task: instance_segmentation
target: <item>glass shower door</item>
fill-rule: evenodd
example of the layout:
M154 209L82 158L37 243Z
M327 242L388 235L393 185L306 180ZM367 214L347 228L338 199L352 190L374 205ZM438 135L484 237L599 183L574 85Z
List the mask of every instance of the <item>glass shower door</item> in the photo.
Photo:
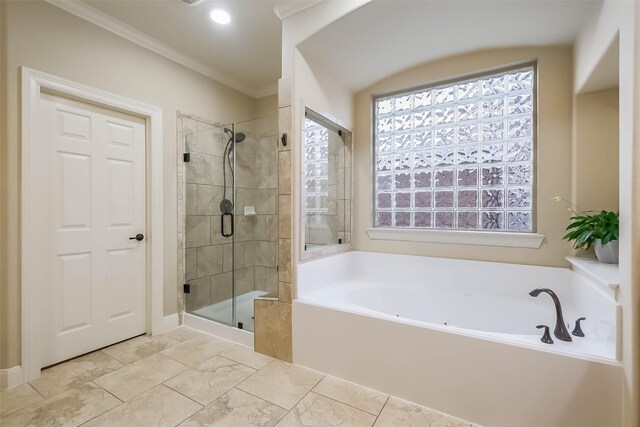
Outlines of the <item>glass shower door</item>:
M223 200L233 201L233 183L230 177L229 162L233 163L233 153L229 153L229 134L224 132L225 127L196 122L196 128L184 133L186 157L184 165L185 172L185 281L187 285L185 292L185 309L189 313L231 326L234 325L233 312L234 286L232 218L233 206Z
M277 115L245 122L220 126L197 123L197 129L184 133L187 156L185 160L185 208L186 212L185 275L188 291L185 295L186 312L231 326L254 331L253 306L255 297L278 297L277 245L278 241L278 166Z
M235 279L235 318L237 327L254 331L253 315L254 299L260 297L278 297L277 249L278 239L278 167L277 116L267 117L235 124L236 137L235 156L235 179L236 199L234 207L235 223L234 243L235 247L234 275Z

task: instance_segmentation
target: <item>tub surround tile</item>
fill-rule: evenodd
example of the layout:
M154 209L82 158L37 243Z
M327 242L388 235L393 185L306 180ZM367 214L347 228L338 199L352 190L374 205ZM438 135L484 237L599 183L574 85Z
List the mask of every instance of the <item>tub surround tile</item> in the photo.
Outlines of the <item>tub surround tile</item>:
M254 347L257 352L288 362L292 362L292 341L291 304L285 303L275 300L266 300L256 299L254 302L254 316L255 320L254 333Z
M181 326L179 327L164 333L164 335L181 342L194 338L203 337L209 336L208 335L185 326Z
M162 385L159 385L131 400L105 413L83 425L83 427L109 427L113 426L124 427L172 427L184 420L202 408L202 406L188 398Z
M333 377L325 376L313 390L314 392L367 412L377 416L380 412L388 399L388 395Z
M291 239L280 239L278 245L278 261L279 271L278 269L279 277L278 281L284 282L291 283Z
M278 107L281 108L291 106L292 102L293 83L293 79L292 75L287 77L283 77L278 80Z
M286 410L242 391L236 389L232 389L181 424L180 427L237 427L241 426L272 427L286 414Z
M126 401L154 387L188 369L188 367L159 353L156 353L141 360L118 370L105 375L94 380L94 382L117 397L121 400ZM171 350L174 346L164 351Z
M368 427L372 426L376 419L375 415L360 410L318 394L311 392L304 397L283 419L277 426L280 427L324 427L331 426L354 427Z
M273 360L273 358L256 352L252 349L241 345L235 345L219 354L221 356L245 365L257 370L261 369Z
M190 369L167 381L165 385L203 405L207 405L228 391L254 373L256 370L244 365L226 358L218 356L214 356L195 368Z
M19 411L10 414L0 420L0 424L5 427L37 426L48 427L74 427L84 423L119 405L121 401L96 385L89 382L76 386Z
M23 384L10 389L0 391L0 417L2 417L27 407L43 400L44 400L44 397L28 384Z
M291 238L291 195L279 195L279 238Z
M278 161L276 141L274 136L266 136L259 139L258 144L258 149L255 161L255 175L260 178L256 183L258 188L278 188L278 175L277 173Z
M317 372L288 363L277 360L274 360L262 369L236 387L241 390L245 391L255 396L266 400L279 406L287 409L291 409L322 379L323 375Z
M291 151L280 151L278 157L279 185L278 187L280 195L284 195L291 194L291 179L292 163L291 159L292 153Z
M279 151L291 151L292 141L292 106L286 106L288 107L279 108L279 134L281 135L287 133L287 145L283 147L282 143L279 143Z
M283 282L279 282L278 285L278 299L283 302L290 303L292 302L292 290L291 283Z
M375 425L377 427L395 427L400 425L410 427L469 427L470 423L446 415L393 397L391 397L386 404L381 412Z
M210 336L205 336L192 339L183 342L177 345L162 351L161 354L177 361L185 365L196 367L208 359L229 348L234 344L230 342Z
M111 357L101 351L97 351L71 360L44 370L40 377L30 382L31 386L45 397L50 397L63 391L71 387L76 386L116 370L124 366L122 363Z
M179 341L165 335L149 336L144 335L116 344L101 351L125 364L130 364L151 355L159 352L163 350L179 343Z

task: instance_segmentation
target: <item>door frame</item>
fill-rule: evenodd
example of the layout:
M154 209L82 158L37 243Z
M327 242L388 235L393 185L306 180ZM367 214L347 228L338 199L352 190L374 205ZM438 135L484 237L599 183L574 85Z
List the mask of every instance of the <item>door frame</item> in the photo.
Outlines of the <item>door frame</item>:
M164 332L163 303L163 148L162 130L163 120L162 109L23 66L21 70L22 96L21 115L22 124L21 145L22 162L21 181L21 234L22 313L22 361L23 381L27 382L40 376L41 364L41 310L44 303L40 297L44 281L36 276L38 267L30 256L31 249L37 247L42 225L38 223L37 213L30 208L34 194L32 190L38 172L31 166L34 158L39 155L38 141L34 136L33 127L37 125L38 106L42 92L60 95L93 105L103 107L144 118L146 123L145 141L146 183L146 233L148 237L146 263L146 308L146 333L155 334Z

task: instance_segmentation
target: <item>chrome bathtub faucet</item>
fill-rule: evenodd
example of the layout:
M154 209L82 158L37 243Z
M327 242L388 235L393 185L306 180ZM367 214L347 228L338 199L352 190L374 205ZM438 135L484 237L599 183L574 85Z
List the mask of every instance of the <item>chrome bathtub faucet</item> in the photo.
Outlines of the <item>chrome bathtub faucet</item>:
M545 288L536 288L528 294L533 297L537 297L541 293L546 293L550 295L555 305L556 313L556 324L554 330L554 336L558 339L564 341L571 342L572 340L571 336L568 331L565 325L560 302L558 297L551 289Z

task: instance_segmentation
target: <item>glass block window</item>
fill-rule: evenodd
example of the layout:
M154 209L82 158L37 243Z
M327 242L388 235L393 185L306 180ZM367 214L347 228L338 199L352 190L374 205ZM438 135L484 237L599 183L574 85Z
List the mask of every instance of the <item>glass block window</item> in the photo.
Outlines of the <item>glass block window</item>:
M329 141L329 132L327 128L305 117L303 133L305 139L304 144L304 156L303 169L306 201L305 202L305 214L311 222L317 222L321 220L321 215L328 212L327 201L328 197ZM313 223L311 225L321 225Z
M533 232L534 135L535 71L533 66L522 67L401 94L379 97L375 101L375 226L525 232Z

